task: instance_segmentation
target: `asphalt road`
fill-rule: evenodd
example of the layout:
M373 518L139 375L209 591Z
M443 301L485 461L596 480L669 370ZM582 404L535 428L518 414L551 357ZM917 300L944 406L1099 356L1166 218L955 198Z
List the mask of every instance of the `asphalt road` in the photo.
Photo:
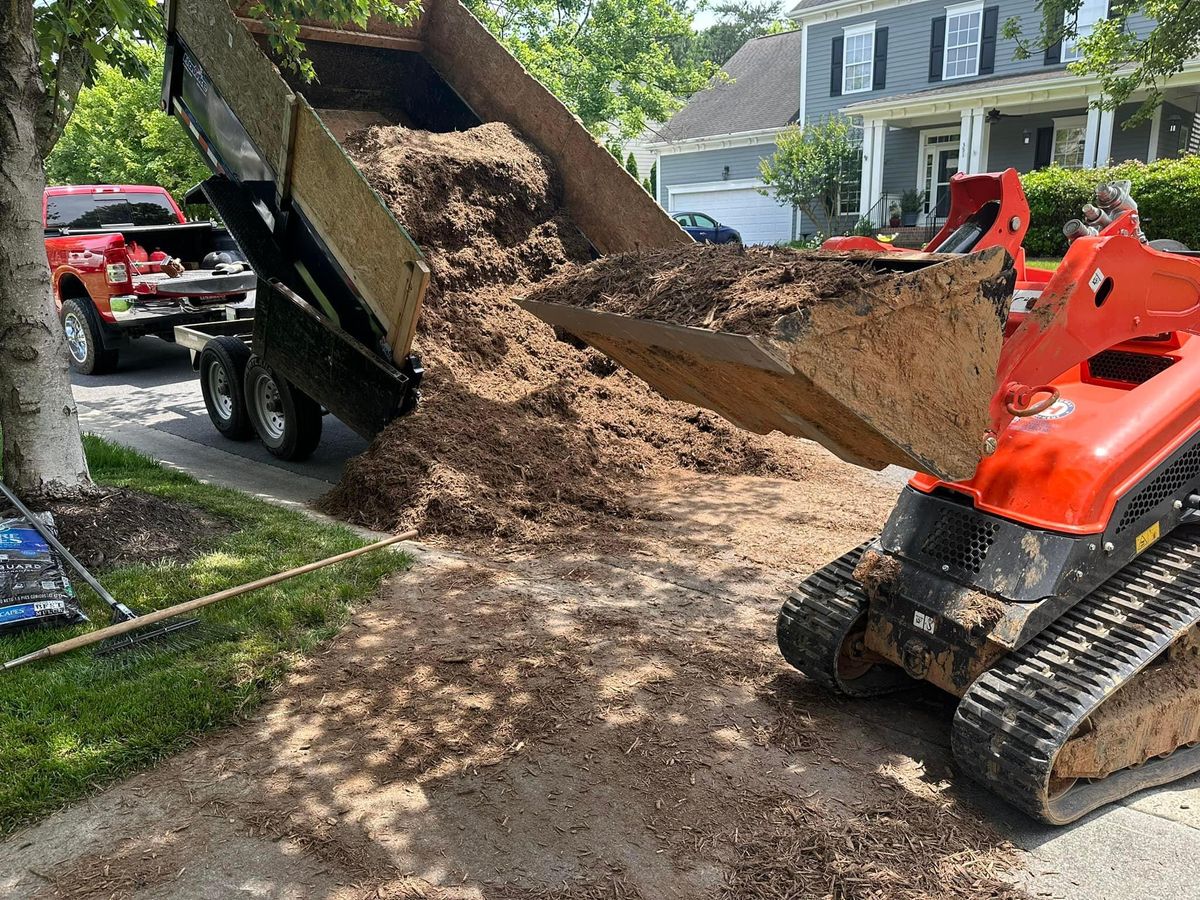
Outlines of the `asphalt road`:
M115 440L210 480L283 501L301 503L313 499L339 480L346 460L366 449L367 443L335 417L324 417L322 442L311 459L298 464L277 460L255 439L243 442L230 441L219 434L208 420L197 375L192 369L188 350L152 337L134 340L122 355L118 372L102 376L71 376L84 430Z

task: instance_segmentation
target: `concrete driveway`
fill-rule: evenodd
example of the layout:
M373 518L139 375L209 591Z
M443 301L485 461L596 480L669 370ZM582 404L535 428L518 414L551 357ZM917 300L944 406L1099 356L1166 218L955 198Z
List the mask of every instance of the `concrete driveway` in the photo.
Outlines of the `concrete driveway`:
M191 367L188 350L152 337L133 341L122 354L119 372L103 376L72 376L82 427L87 431L118 442L189 472L202 480L223 484L260 496L291 504L305 504L328 490L340 478L345 461L365 449L366 442L331 415L324 418L322 442L312 458L302 463L290 463L275 459L256 439L239 443L223 438L210 423L204 406L198 377Z

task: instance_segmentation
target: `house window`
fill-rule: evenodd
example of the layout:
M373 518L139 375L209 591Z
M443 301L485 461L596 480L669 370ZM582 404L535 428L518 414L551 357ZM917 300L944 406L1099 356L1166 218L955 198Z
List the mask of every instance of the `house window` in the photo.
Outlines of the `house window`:
M875 24L872 22L844 28L843 76L842 93L847 94L872 90L875 31Z
M1062 52L1062 62L1068 62L1075 61L1081 58L1082 54L1079 44L1081 40L1089 36L1097 23L1107 18L1108 10L1108 0L1083 0L1075 16L1075 38L1064 38Z
M957 6L947 7L945 51L943 70L943 79L949 79L976 76L979 69L980 43L983 8L982 3L972 3Z
M1084 161L1084 150L1086 139L1086 115L1076 117L1054 119L1054 129L1052 163L1067 168L1082 168Z

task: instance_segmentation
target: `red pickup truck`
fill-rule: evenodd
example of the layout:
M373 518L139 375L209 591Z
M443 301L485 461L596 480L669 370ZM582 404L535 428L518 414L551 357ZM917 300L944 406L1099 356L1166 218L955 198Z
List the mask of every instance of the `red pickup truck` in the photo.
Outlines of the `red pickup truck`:
M189 222L167 190L150 186L105 185L48 187L44 196L45 243L58 307L73 369L82 374L99 374L115 369L121 349L130 338L151 335L174 341L173 326L253 315L252 304L245 302L256 281L235 243L224 229L209 222Z

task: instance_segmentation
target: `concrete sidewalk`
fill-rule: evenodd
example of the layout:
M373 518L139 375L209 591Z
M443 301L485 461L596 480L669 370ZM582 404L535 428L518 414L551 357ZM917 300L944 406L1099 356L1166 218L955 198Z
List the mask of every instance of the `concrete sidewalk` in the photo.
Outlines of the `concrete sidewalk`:
M322 442L311 459L301 463L283 462L270 455L257 440L237 442L224 439L208 421L197 376L191 369L188 350L153 338L136 340L122 354L120 371L111 375L93 377L73 375L73 386L83 429L134 449L207 482L226 485L259 497L290 505L303 505L320 496L339 480L345 461L363 450L368 444L334 417L324 418Z

